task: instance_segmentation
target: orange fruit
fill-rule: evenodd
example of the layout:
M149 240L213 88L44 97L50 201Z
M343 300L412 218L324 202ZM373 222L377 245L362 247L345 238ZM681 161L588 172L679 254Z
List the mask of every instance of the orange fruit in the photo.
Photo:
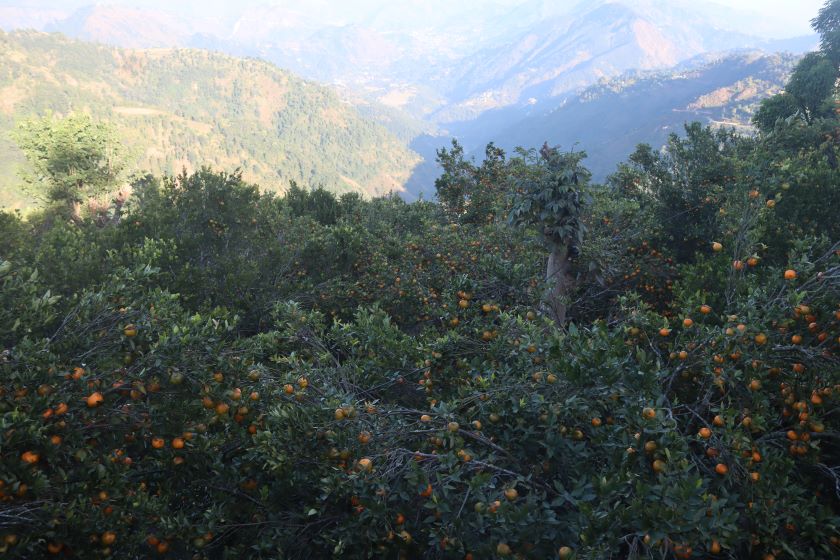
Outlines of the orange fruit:
M88 408L94 408L100 406L104 401L104 396L99 392L94 392L85 399Z
M664 472L666 465L664 461L660 459L656 459L652 464L652 468L654 472L659 473Z
M715 468L715 472L720 475L722 476L727 474L729 469L728 470L728 466L722 463L718 463Z
M29 464L34 464L38 462L40 458L39 454L35 452L30 451L26 451L21 455L21 459L24 463Z
M518 491L514 488L509 488L504 491L505 498L509 501L513 501L517 499L518 497Z
M717 242L713 242L712 245L712 250L715 252L720 252L723 250L723 246L721 243Z
M185 442L183 438L177 437L172 440L171 444L172 448L177 449L183 449L185 445Z
M154 449L162 449L165 445L165 441L163 438L159 437L155 437L151 439L151 444Z
M683 326L687 328L691 327L693 324L694 323L692 319L690 318L685 318L683 321Z
M674 546L674 554L677 558L681 560L685 560L691 558L693 550L690 546L680 544Z
M116 534L112 531L107 531L102 534L100 539L102 543L107 546L113 544L116 540Z
M372 472L373 468L373 463L371 459L367 458L363 458L358 461L358 465L359 469L368 472Z
M795 270L789 269L784 272L784 278L787 280L792 280L796 278L797 274Z
M716 415L713 420L713 424L716 426L721 427L725 425L725 422L722 416L718 415Z
M647 419L651 419L655 418L656 414L656 412L653 408L647 407L645 407L642 412L643 417Z
M708 428L704 427L699 430L698 434L701 438L705 439L709 439L712 435L712 431Z
M709 305L703 304L705 305L701 305L700 310L701 313L704 314L709 314L712 310L712 309Z

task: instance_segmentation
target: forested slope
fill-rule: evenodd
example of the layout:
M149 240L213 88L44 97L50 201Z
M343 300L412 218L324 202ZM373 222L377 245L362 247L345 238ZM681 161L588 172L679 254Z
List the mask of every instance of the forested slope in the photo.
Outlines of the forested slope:
M362 115L327 88L300 79L267 63L196 50L123 50L70 40L55 34L16 32L0 35L0 204L19 205L25 200L15 171L22 158L7 136L19 119L50 110L60 114L83 110L115 124L134 157L132 168L157 173L178 173L182 168L195 169L199 164L229 170L241 167L246 177L271 190L285 190L290 180L313 185L320 184L337 192L353 191L373 195L399 190L419 158L383 126Z

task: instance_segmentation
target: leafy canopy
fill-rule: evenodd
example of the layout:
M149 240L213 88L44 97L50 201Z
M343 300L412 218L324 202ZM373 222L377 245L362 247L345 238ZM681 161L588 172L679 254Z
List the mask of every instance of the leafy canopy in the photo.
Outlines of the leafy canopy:
M586 198L583 191L590 179L590 173L581 163L586 156L585 152L562 152L558 149L544 146L538 156L533 152L523 154L526 160L532 164L527 172L515 181L514 204L509 216L510 224L526 226L537 226L544 240L551 246L558 245L578 245L582 243L585 227L582 219Z
M86 114L76 113L63 118L53 115L22 121L14 132L14 138L26 156L31 170L25 177L27 181L41 191L49 202L71 205L105 193L116 185L123 167L122 153L118 139L108 123L96 121Z

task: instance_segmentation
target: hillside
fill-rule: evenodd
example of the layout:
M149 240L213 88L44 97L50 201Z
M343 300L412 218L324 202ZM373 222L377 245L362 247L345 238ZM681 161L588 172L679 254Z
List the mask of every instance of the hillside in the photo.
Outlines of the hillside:
M291 179L306 184L322 184L335 192L355 191L373 195L399 190L419 158L379 121L388 121L384 115L363 106L367 118L332 90L300 79L266 62L234 58L222 54L186 49L124 50L70 40L60 35L31 32L0 33L0 205L22 205L16 169L22 157L7 135L19 119L49 111L62 114L82 110L114 123L135 157L132 168L155 173L173 173L202 164L230 170L241 166L246 178L272 190L282 190Z
M587 164L601 180L642 141L660 147L672 132L680 133L685 122L699 121L711 125L733 126L746 133L750 132L750 120L760 101L780 91L799 57L792 55L750 52L727 56L698 65L687 63L665 71L633 72L600 83L564 100L552 109L524 106L488 112L479 119L455 124L451 129L452 134L477 153L483 152L483 145L490 140L509 151L518 146L540 146L544 142L587 151Z

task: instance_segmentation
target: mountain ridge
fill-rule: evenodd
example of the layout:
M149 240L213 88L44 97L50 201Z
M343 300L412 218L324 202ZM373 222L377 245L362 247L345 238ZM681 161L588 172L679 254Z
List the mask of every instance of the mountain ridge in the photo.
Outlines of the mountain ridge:
M631 72L588 88L560 105L548 111L536 112L490 134L489 138L498 138L500 147L511 149L517 146L537 146L544 142L569 148L576 145L588 153L587 164L597 179L604 179L619 161L625 159L639 143L650 143L656 150L663 145L671 133L680 133L685 122L698 121L706 125L734 127L745 133L752 133L750 120L761 100L782 90L799 57L788 54L769 54L758 51L750 51L721 57L696 67L661 71Z

